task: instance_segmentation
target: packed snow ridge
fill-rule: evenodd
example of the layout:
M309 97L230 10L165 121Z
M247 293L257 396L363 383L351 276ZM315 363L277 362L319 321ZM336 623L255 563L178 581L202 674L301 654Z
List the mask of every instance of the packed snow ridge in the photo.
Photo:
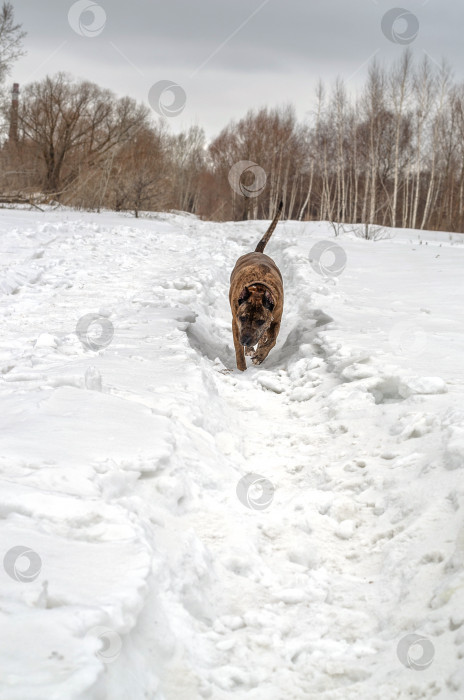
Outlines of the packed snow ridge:
M392 229L389 239L373 242L348 234L335 238L329 223L280 222L266 250L279 266L285 283L284 316L278 342L264 364L241 373L235 368L228 294L230 272L239 256L253 249L269 222L209 223L181 214L160 214L135 221L124 214L57 211L0 210L1 408L0 491L0 697L4 700L309 700L464 698L464 313L462 280L464 239L458 235ZM326 255L344 258L339 267L313 259L321 241L330 241Z

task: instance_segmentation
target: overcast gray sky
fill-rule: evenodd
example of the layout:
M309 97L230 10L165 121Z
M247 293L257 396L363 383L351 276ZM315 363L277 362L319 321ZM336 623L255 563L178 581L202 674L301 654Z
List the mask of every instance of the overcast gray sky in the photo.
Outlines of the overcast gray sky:
M408 46L418 59L426 53L438 64L444 56L451 64L456 80L464 80L464 3L460 0L397 0L397 5L389 0L209 0L79 0L12 0L16 16L28 33L25 43L28 54L15 65L9 80L25 84L61 70L69 72L76 77L89 79L121 95L128 95L147 103L150 88L160 81L173 81L185 90L185 107L168 119L175 132L194 123L204 127L209 137L213 136L233 118L241 118L250 107L271 106L292 102L300 119L314 106L314 87L320 77L329 84L339 75L346 80L348 89L356 90L363 83L369 61L374 57L388 65ZM172 93L162 93L160 101L161 106L173 99ZM179 106L183 106L182 95L178 95Z

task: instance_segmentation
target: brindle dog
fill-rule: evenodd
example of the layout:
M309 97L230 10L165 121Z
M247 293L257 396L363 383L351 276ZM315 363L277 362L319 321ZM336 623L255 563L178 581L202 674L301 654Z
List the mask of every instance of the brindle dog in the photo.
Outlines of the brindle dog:
M231 282L229 298L233 317L232 326L237 366L240 371L246 370L245 355L250 356L254 365L261 364L275 344L279 330L283 308L283 282L279 269L271 258L263 253L264 249L277 225L282 209L282 201L276 215L269 228L258 244L254 252L241 256L237 261L231 275Z

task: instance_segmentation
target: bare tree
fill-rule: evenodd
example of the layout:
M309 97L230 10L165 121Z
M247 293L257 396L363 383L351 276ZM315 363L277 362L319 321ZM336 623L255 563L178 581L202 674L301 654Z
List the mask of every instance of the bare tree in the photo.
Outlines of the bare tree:
M370 182L366 192L363 214L363 220L374 224L377 208L377 197L378 175L380 167L380 145L382 138L382 118L385 112L385 76L384 72L375 60L369 68L368 80L365 91L364 102L368 131L369 147L369 174Z
M297 122L294 110L290 105L275 109L250 110L239 122L228 125L210 145L209 154L216 181L221 190L229 192L231 199L231 215L235 218L272 218L281 197L284 203L284 211L287 216L297 215L299 208L296 203L297 194L307 164L306 147L306 129ZM266 175L266 185L262 193L257 196L246 198L226 186L228 174L233 165L240 161L252 161L263 169ZM250 173L251 181L245 181L241 184L250 186L253 181Z
M395 141L394 174L393 191L391 211L391 225L396 226L397 218L398 196L400 173L400 155L401 137L403 125L404 115L411 88L411 76L412 54L408 48L403 54L397 65L395 65L389 77L389 97L394 110L395 126Z
M421 190L422 160L423 159L425 130L436 91L436 83L428 57L425 56L414 79L414 87L416 103L415 116L415 127L414 131L416 140L415 151L414 189L410 223L411 228L415 228L418 216L420 194Z
M338 220L345 221L347 204L346 199L345 157L345 153L346 123L347 119L346 110L346 91L343 81L337 77L333 97L333 108L335 123L335 131L337 146L336 152L337 186L337 200L336 211Z
M0 10L0 85L4 80L6 75L10 72L13 62L25 53L22 47L22 42L27 33L22 30L21 24L15 23L13 5L9 2L4 2Z
M424 229L429 216L435 191L435 187L437 175L437 160L439 156L439 136L442 125L443 115L450 86L450 68L444 60L440 67L437 80L437 96L435 108L435 113L433 116L432 131L430 143L431 154L430 158L429 181L420 229Z
M111 204L116 210L129 209L133 211L137 218L143 209L158 210L168 205L171 192L169 174L169 168L166 162L166 151L162 131L153 129L145 128L138 132L134 139L125 145L114 160L110 180L114 200Z
M130 139L147 123L148 110L129 98L116 99L112 93L86 81L75 83L62 72L53 77L48 77L25 88L20 106L18 121L22 140L35 144L44 166L43 191L59 194L65 169L68 183L74 178L82 165L93 166L113 148Z
M322 114L324 108L325 90L321 81L320 80L316 88L316 95L317 105L315 113L315 128L314 135L311 135L309 141L309 148L314 151L314 142L317 144L319 137L319 132ZM312 192L314 178L315 164L315 154L314 152L309 155L310 162L308 186L306 196L301 206L298 217L298 220L302 220L307 207L310 201Z
M19 23L15 23L13 7L10 2L4 2L0 9L0 89L14 62L23 54L22 42L26 34ZM2 149L1 145L8 130L8 125L13 123L13 116L11 112L11 103L8 96L0 102L0 176L2 181L0 187L10 190L15 189L18 181L18 176L23 168L19 161L14 142L7 144Z
M169 138L169 146L172 163L174 207L183 211L196 212L199 206L200 188L201 177L206 167L206 156L205 135L203 130L197 126L192 126L187 131Z

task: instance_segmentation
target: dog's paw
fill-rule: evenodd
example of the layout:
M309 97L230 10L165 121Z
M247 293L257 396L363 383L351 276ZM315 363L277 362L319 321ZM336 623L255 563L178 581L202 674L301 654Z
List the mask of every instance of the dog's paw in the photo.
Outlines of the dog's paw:
M254 347L249 347L245 346L244 351L246 356L250 356L251 357L254 355L255 351Z
M253 355L251 359L252 359L252 363L255 365L259 365L263 362L264 358L258 355Z

